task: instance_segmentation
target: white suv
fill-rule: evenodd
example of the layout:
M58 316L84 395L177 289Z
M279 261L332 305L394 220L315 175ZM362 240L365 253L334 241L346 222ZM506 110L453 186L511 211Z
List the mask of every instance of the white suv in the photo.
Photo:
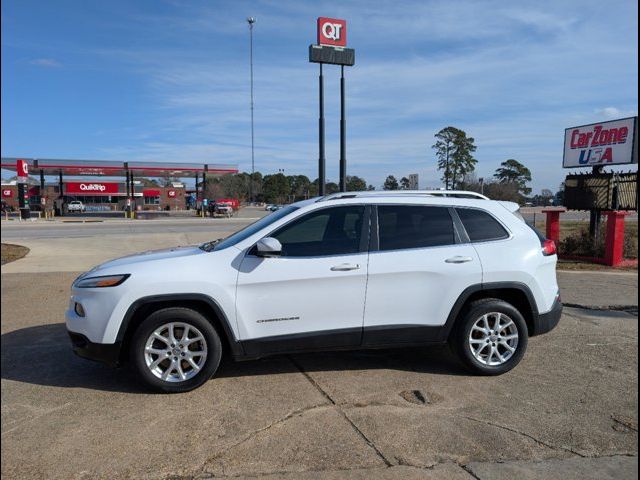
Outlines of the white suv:
M501 374L513 368L523 358L529 336L547 332L557 325L562 309L556 277L555 244L540 237L517 213L518 205L479 198L460 198L420 193L363 193L335 194L301 202L280 209L227 238L195 246L143 253L107 262L76 278L65 322L77 355L117 365L128 361L147 385L164 392L188 391L203 384L216 372L223 354L238 359L251 359L273 354L332 349L355 349L439 344L449 342L469 371L487 375Z
M84 213L86 209L84 205L81 201L75 200L70 202L69 202L67 206L67 211L70 212L79 212Z

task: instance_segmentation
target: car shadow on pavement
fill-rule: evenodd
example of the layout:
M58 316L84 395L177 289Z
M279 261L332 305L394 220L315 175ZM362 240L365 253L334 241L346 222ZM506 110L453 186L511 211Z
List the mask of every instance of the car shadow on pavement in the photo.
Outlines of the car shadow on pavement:
M438 345L427 347L411 347L400 349L355 350L301 353L286 355L275 355L256 360L237 362L229 361L223 362L216 377L235 377L292 373L303 371L308 373L319 372L344 371L392 370L439 375L461 376L470 374L459 363L446 345Z
M81 388L128 393L149 393L128 369L118 369L77 357L73 352L64 324L58 323L24 328L1 334L1 379L25 383L68 388ZM257 360L238 362L227 360L223 361L217 375L221 377L239 377L293 373L302 371L396 370L420 373L447 375L468 375L445 346L426 348L412 348L381 350L344 351L272 356Z
M1 378L25 383L57 387L93 389L107 391L117 391L129 393L148 393L127 370L112 368L97 362L81 359L74 354L71 348L71 343L63 323L58 323L24 328L2 334L1 339Z

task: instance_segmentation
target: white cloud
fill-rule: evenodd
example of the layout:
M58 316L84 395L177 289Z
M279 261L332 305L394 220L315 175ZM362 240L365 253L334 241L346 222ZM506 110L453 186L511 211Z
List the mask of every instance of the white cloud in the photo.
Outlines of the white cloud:
M602 117L607 120L615 119L624 118L631 116L637 115L637 110L621 110L615 107L607 107L595 110L595 114Z
M57 68L62 67L62 64L58 61L52 58L36 58L38 59L34 59L29 62L31 65L48 68Z

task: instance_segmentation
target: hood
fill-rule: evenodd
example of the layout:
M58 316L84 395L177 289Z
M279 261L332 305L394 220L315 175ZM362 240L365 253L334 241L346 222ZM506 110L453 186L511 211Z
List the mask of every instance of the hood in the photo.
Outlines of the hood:
M91 272L104 269L125 266L145 262L170 259L195 255L207 253L195 245L190 246L181 246L158 250L153 250L131 255L108 261L93 268Z

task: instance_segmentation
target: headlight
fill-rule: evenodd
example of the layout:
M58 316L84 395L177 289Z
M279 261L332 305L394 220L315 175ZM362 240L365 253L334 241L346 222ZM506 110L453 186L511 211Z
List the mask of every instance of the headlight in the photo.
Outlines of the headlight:
M121 275L99 276L84 278L77 281L74 286L78 288L95 288L110 287L117 286L123 283L131 275L127 274Z

